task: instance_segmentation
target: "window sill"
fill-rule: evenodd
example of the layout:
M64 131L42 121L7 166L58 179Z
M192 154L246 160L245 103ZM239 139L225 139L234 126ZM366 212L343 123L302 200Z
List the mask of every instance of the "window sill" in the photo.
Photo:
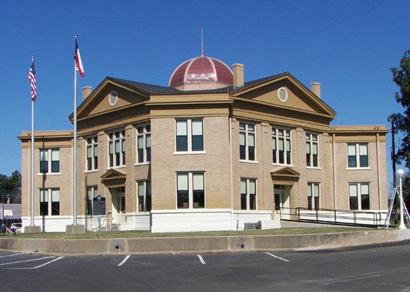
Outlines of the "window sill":
M87 174L88 173L93 173L98 172L98 169L93 169L95 170L87 170L83 172Z
M36 175L41 176L45 175L48 176L55 176L63 174L60 172L58 173L39 173Z
M351 168L347 167L346 170L369 170L372 168L370 167L361 167Z
M121 165L123 166L118 166L108 167L107 170L112 169L121 169L126 167L126 165Z
M319 170L323 169L320 167L314 167L306 166L307 169Z
M180 151L178 152L176 151L172 153L175 155L195 155L206 154L206 151Z
M244 163L259 164L259 161L249 160L239 160L239 162Z
M286 164L272 163L273 166L290 167L294 167L294 165L292 164Z
M133 165L138 166L142 166L151 164L151 162L144 162L142 163L136 163Z

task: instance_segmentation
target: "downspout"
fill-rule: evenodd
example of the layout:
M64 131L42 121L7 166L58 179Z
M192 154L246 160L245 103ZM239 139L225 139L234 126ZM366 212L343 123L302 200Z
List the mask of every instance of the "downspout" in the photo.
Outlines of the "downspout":
M379 210L381 210L381 186L380 169L380 157L379 140L379 133L376 133L376 148L377 166L377 173L378 191Z
M230 164L230 199L231 215L232 225L235 221L234 220L234 210L233 185L233 164L232 138L232 118L230 113L229 120L229 148L230 156L229 154Z
M332 136L332 148L333 160L332 158L333 164L333 194L334 206L334 210L338 209L337 208L337 204L336 187L336 152L335 145L336 147L335 138L335 133L333 133Z

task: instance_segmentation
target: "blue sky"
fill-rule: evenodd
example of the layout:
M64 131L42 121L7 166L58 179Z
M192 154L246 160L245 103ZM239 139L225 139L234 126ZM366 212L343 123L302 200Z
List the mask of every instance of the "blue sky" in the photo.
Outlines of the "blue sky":
M322 98L338 112L333 124L387 124L386 119L390 113L401 110L394 100L394 94L397 89L393 83L390 68L397 65L405 50L410 49L410 1L194 1L66 1L23 1L2 1L2 15L0 19L2 36L0 81L2 86L2 102L0 108L1 134L0 153L0 173L8 174L20 167L20 145L16 138L22 130L30 130L30 100L27 76L32 54L36 54L36 65L38 84L36 129L71 129L67 118L72 109L73 65L73 35L77 33L86 74L79 82L79 87L86 85L97 86L105 76L110 76L157 84L166 85L174 68L183 61L200 53L200 28L204 27L205 43L205 54L221 59L230 65L239 62L245 64L245 77L246 81L286 71L290 72L306 85L313 81L322 82Z

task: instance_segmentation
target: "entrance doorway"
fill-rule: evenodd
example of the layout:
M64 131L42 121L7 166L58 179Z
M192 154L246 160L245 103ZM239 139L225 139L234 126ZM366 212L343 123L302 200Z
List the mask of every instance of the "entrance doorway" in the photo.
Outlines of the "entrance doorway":
M274 185L274 197L275 211L281 215L281 219L290 219L291 210L290 207L290 186L282 185Z
M112 205L112 220L114 224L119 224L123 223L125 219L124 217L125 209L126 211L125 204L125 187L117 187L111 189Z

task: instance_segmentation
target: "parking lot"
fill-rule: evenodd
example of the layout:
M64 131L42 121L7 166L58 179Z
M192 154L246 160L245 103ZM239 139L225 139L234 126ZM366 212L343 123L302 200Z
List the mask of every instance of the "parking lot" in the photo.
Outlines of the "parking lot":
M0 277L1 291L90 291L97 290L106 291L111 290L136 291L271 291L275 290L292 291L367 291L371 290L398 291L410 291L410 247L408 243L403 244L346 250L293 252L256 252L212 254L139 255L95 256L59 256L0 252Z

